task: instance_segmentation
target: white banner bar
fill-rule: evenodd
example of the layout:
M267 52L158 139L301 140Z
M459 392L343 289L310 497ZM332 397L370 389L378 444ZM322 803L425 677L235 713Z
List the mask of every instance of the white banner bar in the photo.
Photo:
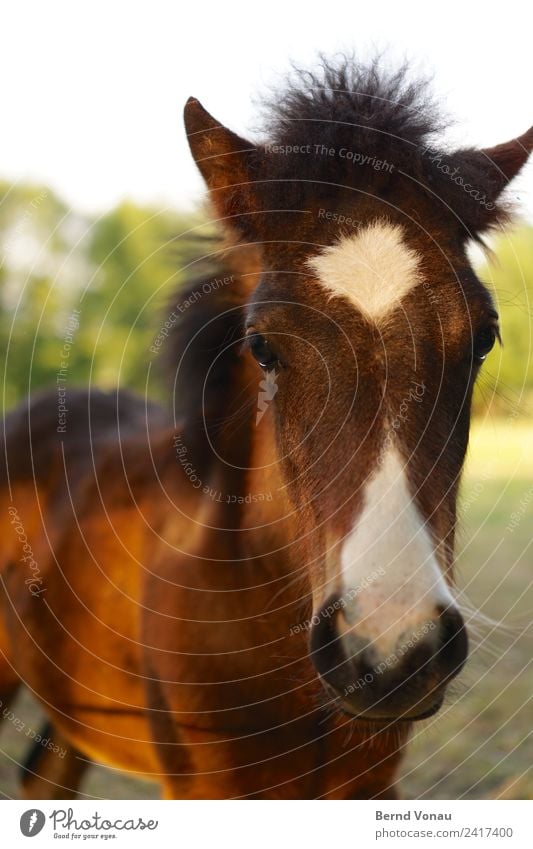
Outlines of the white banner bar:
M288 849L299 846L345 847L349 849L367 849L372 845L386 849L403 846L412 849L430 847L497 847L517 849L531 849L533 842L532 827L533 801L404 801L400 802L340 801L332 802L308 801L201 801L37 801L3 801L0 845L7 848L60 846L67 840L86 845L181 847L188 849Z

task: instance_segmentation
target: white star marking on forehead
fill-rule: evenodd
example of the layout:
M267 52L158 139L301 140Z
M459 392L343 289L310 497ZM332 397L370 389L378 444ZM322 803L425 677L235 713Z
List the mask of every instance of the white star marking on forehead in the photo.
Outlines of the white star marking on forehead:
M378 324L421 279L419 254L407 246L403 237L403 227L381 220L373 223L351 236L343 236L336 244L326 247L316 256L308 260L308 265L317 277L319 283L333 296L342 296L349 299L364 315Z

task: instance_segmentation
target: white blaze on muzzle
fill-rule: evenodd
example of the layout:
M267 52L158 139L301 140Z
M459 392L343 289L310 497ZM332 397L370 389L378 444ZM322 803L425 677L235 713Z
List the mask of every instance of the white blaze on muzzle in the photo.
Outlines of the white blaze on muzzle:
M403 462L396 448L391 447L386 452L373 476L366 485L363 509L356 519L352 530L344 541L341 552L343 592L347 601L343 611L347 623L358 637L366 639L382 652L393 649L400 637L414 634L418 628L436 616L436 607L451 604L452 597L436 557L434 546L428 529L410 492ZM374 577L372 581L367 580L371 573Z

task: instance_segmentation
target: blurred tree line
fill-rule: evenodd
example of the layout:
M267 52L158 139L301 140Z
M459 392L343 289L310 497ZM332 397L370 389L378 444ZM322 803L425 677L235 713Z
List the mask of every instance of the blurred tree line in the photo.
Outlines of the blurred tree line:
M155 360L149 349L164 317L165 308L186 272L179 270L191 260L190 236L207 233L200 216L152 209L125 201L101 217L90 218L68 208L51 190L40 186L0 183L0 343L4 404L7 408L30 391L57 383L58 376L64 376L71 387L90 383L107 388L118 384L145 392L149 362ZM161 390L153 379L148 391L156 397Z
M497 345L486 361L477 385L476 406L477 410L486 409L488 404L495 412L506 415L533 415L533 226L523 223L512 230L496 237L493 246L493 254L475 268L478 274L492 293L500 316L502 347Z
M47 187L0 182L0 344L4 404L7 408L36 387L55 386L63 367L70 385L126 386L145 392L150 363L155 360L149 349L165 317L164 308L186 274L187 263L192 259L189 234L209 235L199 216L166 210L162 211L124 202L101 217L86 217L71 209ZM489 356L483 370L475 401L478 411L490 403L491 409L504 415L528 409L528 396L533 396L532 317L533 281L533 227L524 224L508 235L495 239L493 260L478 262L477 272L493 292L500 312L504 349L496 348ZM156 397L162 391L150 371L149 394Z

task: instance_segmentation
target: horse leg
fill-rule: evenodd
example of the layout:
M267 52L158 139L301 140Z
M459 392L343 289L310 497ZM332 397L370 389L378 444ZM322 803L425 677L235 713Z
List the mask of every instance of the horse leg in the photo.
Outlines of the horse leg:
M79 757L76 749L69 744L64 737L55 730L48 722L31 744L29 755L21 768L21 797L27 799L75 798L80 782L87 767L87 761ZM19 691L22 684L16 675L9 660L9 642L5 626L0 618L0 717L5 718ZM42 744L47 739L52 743L53 751Z
M65 799L77 798L80 783L89 765L88 761L63 737L51 723L46 723L33 743L28 756L21 768L21 799ZM53 748L43 745L43 741L49 741Z

